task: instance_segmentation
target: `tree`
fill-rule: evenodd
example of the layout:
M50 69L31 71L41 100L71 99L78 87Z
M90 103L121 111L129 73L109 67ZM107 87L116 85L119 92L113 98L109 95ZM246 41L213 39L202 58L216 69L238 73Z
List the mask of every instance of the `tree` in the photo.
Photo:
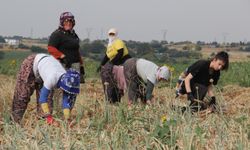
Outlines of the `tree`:
M90 44L88 43L82 43L80 46L80 51L81 55L86 56L88 56L88 54L90 50Z
M20 36L15 35L14 37L13 35L13 39L20 40L24 39L22 38L24 37Z
M0 51L0 59L3 59L4 57L4 52Z
M0 43L6 43L5 40L1 35L0 38Z
M91 43L89 39L85 39L85 40L81 42L80 49L81 54L85 56L88 56L90 52L91 53L98 54L102 54L104 53L106 48L104 44L105 41L101 40L96 40L92 42Z
M183 49L184 50L188 50L190 48L187 46L183 46L182 50Z
M164 40L160 42L161 45L165 45L169 43L168 42Z
M148 44L150 43L143 42L145 43L141 43L137 45L136 50L138 55L143 55L151 51L152 51L152 47Z
M29 49L29 47L28 46L21 43L18 45L18 48L23 49Z
M168 49L168 47L162 47L158 49L159 54L160 53L163 53L167 51Z
M250 46L246 47L245 46L244 51L246 51L250 52Z
M198 45L196 45L195 48L196 51L201 51L202 49L202 47Z
M90 43L90 39L87 38L82 41L83 44L88 43Z
M36 46L32 46L31 49L32 52L37 53L47 53L47 50L43 48Z
M162 48L161 42L160 44L158 41L154 40L152 40L150 44L151 47L155 49L159 49Z
M130 40L125 42L127 46L130 50L132 49L136 49L138 43L139 43L141 42L137 42L135 41Z
M91 49L89 50L93 53L103 53L105 50L106 49L103 43L101 42L103 41L97 40L93 41L91 44L91 48L90 46Z

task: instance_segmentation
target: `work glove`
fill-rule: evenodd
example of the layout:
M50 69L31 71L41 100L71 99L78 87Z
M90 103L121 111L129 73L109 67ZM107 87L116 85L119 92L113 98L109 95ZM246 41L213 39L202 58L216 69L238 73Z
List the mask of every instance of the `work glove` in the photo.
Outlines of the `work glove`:
M216 105L216 99L214 95L213 97L212 95L211 100L209 104L210 105Z
M97 69L96 71L98 74L101 70L101 66L102 68L101 64Z
M190 105L192 114L194 112L201 111L207 108L205 107L207 106L205 106L203 101L201 100L197 100L195 101L196 98L195 98L191 92L187 93L188 100L192 101L191 102Z
M80 83L85 83L85 75L84 77L85 73L85 70L83 66L80 66Z
M192 103L195 99L192 93L190 92L186 94L188 95L187 96L188 100L190 100Z
M60 63L64 64L65 66L65 68L70 68L71 66L70 62L67 60L66 56L64 57L59 59Z
M209 106L213 108L215 111L216 109L216 107L217 105L215 96L212 96L210 102L209 101Z
M67 63L67 61L66 57L62 57L64 58L59 58L60 63L65 64Z
M83 66L80 66L80 74L84 76L85 74L85 70Z

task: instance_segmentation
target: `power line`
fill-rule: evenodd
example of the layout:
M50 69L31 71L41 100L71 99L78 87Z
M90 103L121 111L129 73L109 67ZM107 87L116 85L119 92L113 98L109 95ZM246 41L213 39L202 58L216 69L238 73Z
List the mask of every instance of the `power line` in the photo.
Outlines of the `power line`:
M162 32L163 38L163 39L161 40L166 41L166 37L168 30L166 29L164 29L160 32Z
M86 28L87 36L88 39L90 39L92 30L94 29L91 28Z
M226 32L224 32L222 33L223 39L223 43L226 44L228 35L230 34Z
M33 37L33 28L31 26L30 35L31 40Z

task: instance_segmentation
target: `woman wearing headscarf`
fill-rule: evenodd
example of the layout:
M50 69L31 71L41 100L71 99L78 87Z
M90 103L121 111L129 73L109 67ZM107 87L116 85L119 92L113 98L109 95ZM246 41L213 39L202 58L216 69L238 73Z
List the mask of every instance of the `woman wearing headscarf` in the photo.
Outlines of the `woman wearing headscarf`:
M125 80L123 72L123 68L122 64L131 57L125 44L122 40L118 38L118 32L115 28L111 28L108 32L108 44L106 52L104 57L100 65L97 70L98 72L101 71L101 77L104 89L104 91L106 94L107 100L111 102L118 102L123 95L124 93Z
M118 38L118 32L115 28L111 28L108 32L108 44L106 52L104 57L98 69L100 70L107 62L109 62L114 65L120 65L124 63L127 59L131 58L131 56L130 56L127 48L125 44L122 40Z
M84 75L85 73L83 65L83 61L79 50L80 46L79 43L80 41L78 36L73 28L74 28L75 24L75 19L74 15L70 12L63 12L60 16L60 21L58 29L55 30L50 36L48 44L48 52L61 62L66 69L73 68L77 70L81 73L81 83L84 83Z
M62 90L62 107L65 121L70 118L70 112L74 105L76 99L76 95L79 93L80 77L80 73L70 68L67 72L64 68L53 56L45 54L32 54L25 59L22 64L20 68L19 72L17 76L16 85L13 99L12 112L12 117L15 122L20 123L26 110L31 97L34 91L38 92L37 93L37 107L41 106L43 113L43 117L45 117L48 124L52 124L54 121L52 114L53 106L53 102L52 97L53 90L58 88Z
M153 90L156 84L161 81L166 81L170 78L171 74L171 73L168 67L164 66L160 67L154 63L150 61L140 58L139 59L135 58L131 58L124 63L124 73L126 81L126 83L128 91L129 104L133 103L134 102L139 98L144 102L148 104L152 103L152 96Z

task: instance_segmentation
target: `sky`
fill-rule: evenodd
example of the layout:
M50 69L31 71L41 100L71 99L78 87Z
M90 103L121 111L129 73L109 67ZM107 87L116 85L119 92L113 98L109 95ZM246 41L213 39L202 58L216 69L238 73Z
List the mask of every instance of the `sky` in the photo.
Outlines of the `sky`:
M117 28L120 38L126 40L144 41L159 40L164 40L177 42L180 41L203 41L210 42L214 41L221 42L229 42L250 41L250 0L0 0L0 11L1 17L0 36L12 36L17 35L27 37L38 38L49 37L52 32L59 26L59 17L62 12L69 11L74 14L76 22L75 30L81 39L90 38L91 40L107 38L107 32L109 28Z

